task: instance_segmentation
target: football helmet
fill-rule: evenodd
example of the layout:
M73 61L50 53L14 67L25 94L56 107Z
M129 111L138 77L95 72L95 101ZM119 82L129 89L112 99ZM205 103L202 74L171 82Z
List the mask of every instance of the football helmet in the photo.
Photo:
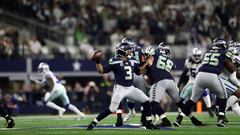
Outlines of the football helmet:
M215 38L212 43L212 49L217 49L226 50L228 47L227 42L222 38Z
M165 56L170 58L170 51L171 53L170 49L170 45L165 42L161 42L158 46L158 48L159 52Z
M121 43L117 46L116 51L116 55L119 56L125 56L123 57L130 55L131 53L131 46L127 43Z
M128 37L126 37L122 39L121 42L122 43L128 43L132 48L137 46L137 42L133 39Z
M45 74L50 71L49 65L47 63L41 62L38 66L38 71L39 73L44 75Z
M200 62L202 60L202 56L203 52L200 48L193 48L192 56L191 57L194 62Z

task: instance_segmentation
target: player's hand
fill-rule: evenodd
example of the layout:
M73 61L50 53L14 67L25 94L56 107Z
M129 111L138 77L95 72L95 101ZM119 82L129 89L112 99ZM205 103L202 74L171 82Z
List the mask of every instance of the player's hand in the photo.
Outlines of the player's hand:
M92 53L91 58L91 60L96 62L97 64L100 63L100 62L102 58L103 54L101 50L96 50Z

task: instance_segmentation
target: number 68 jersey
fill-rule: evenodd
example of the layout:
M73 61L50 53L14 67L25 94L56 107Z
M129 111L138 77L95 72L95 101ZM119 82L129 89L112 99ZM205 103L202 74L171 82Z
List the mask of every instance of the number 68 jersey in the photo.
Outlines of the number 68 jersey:
M229 50L225 50L211 49L213 50L209 50L205 53L204 58L202 62L202 66L199 68L199 72L204 72L211 73L219 75L222 71L224 67L225 61L226 58L231 59L232 55L233 55L232 52L228 51Z
M154 82L155 83L162 80L166 79L170 79L173 80L173 78L171 74L171 71L175 68L175 64L174 63L170 58L165 56L166 55L162 55L159 51L155 51L155 54L153 56L154 58L152 66L150 68L149 72L152 77L152 78Z
M115 78L115 83L120 85L128 87L133 85L133 73L139 74L139 65L134 58L134 57L129 58L127 61L123 61L120 57L114 57L110 59L108 64L102 68L104 73L108 73L112 71L113 71Z

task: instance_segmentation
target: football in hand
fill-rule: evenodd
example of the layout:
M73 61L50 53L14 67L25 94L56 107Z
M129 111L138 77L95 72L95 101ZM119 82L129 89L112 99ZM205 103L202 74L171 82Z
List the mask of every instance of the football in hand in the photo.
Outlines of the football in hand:
M101 60L103 55L102 51L98 50L96 50L92 53L91 60L93 61L100 62L100 60Z

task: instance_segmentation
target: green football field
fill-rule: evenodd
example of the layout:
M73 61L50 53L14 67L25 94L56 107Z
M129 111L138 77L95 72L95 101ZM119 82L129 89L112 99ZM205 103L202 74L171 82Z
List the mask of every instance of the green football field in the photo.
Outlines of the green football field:
M220 128L216 126L216 118L209 118L207 114L203 113L196 116L208 125L204 127L196 127L191 124L189 120L185 118L183 122L183 126L179 128L172 127L167 129L151 130L146 130L142 128L127 129L115 128L105 128L95 129L91 131L88 131L84 128L78 126L82 125L86 125L90 123L96 115L90 115L83 119L79 121L76 120L76 116L72 115L66 115L62 118L58 118L57 116L49 115L25 116L21 116L15 117L16 125L14 129L0 128L0 135L86 135L143 135L141 134L148 135L197 135L201 134L208 135L240 135L240 117L232 113L228 113L229 124L224 128ZM115 115L111 115L101 122L99 125L112 124L115 122ZM167 115L171 121L174 121L176 113L172 114ZM136 117L129 122L131 123L138 123L139 119L139 116ZM1 118L0 121L2 128L4 123L4 119Z

